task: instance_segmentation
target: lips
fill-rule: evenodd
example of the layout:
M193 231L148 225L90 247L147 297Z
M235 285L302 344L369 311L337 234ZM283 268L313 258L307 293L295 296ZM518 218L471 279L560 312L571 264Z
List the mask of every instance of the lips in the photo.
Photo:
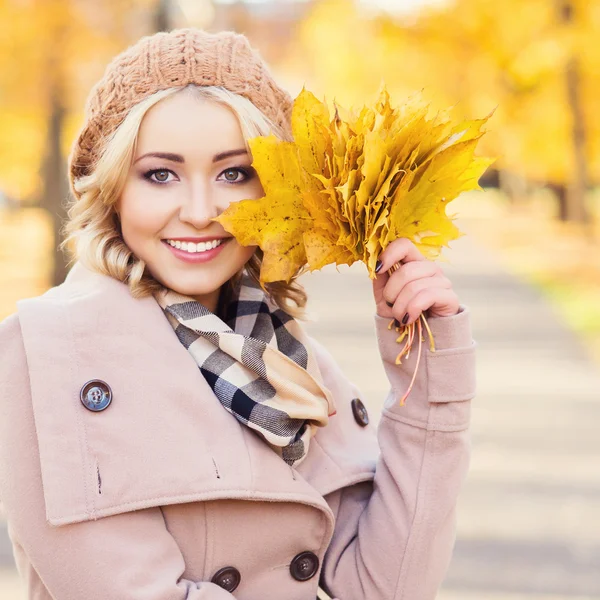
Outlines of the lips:
M188 242L197 243L210 241L217 240L224 240L231 239L231 236L222 236L217 235L213 236L193 237L173 237L161 239L164 243L168 240L184 242Z
M232 238L228 238L206 238L200 241L208 241L218 239L222 239L221 243L214 248L203 251L191 253L185 250L179 249L172 246L165 240L161 241L171 252L174 256L184 262L193 264L207 262L212 260L219 255L222 250ZM190 238L190 241L192 241L199 238ZM182 242L186 240L179 238Z
M166 240L166 243L172 247L193 253L198 252L202 252L207 251L218 246L223 243L223 239L213 239L206 242L198 242L200 243L193 242Z

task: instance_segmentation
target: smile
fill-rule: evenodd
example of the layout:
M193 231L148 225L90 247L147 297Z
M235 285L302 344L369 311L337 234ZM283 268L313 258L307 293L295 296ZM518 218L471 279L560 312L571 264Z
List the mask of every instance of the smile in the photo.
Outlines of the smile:
M189 253L194 253L205 252L217 247L221 244L223 240L219 239L209 241L196 243L190 242L185 242L170 240L165 240L166 243L173 247Z
M217 256L232 238L221 238L198 243L192 242L182 242L178 240L165 239L161 241L172 253L178 259L188 263L199 263L211 261Z

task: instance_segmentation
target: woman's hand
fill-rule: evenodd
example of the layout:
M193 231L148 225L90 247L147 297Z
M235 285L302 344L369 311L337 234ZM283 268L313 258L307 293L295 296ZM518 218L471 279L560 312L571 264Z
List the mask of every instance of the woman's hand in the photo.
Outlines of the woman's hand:
M407 325L417 320L422 312L428 311L427 317L453 316L459 312L459 300L452 288L452 284L438 264L426 259L408 238L399 238L390 243L379 257L380 265L377 277L372 281L377 315L384 317L394 317L401 325ZM387 271L395 262L402 262L402 266L390 275Z

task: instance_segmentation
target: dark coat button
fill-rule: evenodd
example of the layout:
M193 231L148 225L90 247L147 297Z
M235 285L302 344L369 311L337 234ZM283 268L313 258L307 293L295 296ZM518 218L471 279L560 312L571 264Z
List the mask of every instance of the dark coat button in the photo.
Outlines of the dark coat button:
M369 419L368 412L365 406L362 401L358 398L354 398L351 403L353 414L356 421L360 426L364 427L369 424Z
M80 391L80 399L84 406L88 409L95 412L104 410L110 405L112 398L112 391L108 384L101 380L91 380L84 385Z
M290 571L293 578L299 581L305 581L310 579L317 573L319 566L319 559L313 552L307 551L299 554L293 559L290 565Z
M221 569L212 577L211 581L225 590L232 593L238 586L241 580L241 573L234 567L229 566Z

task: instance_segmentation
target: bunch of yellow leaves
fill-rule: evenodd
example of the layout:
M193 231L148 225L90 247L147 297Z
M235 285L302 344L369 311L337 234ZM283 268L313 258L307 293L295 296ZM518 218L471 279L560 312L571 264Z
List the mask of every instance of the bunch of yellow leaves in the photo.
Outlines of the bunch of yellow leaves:
M330 263L350 265L359 260L365 262L370 277L374 279L377 258L390 242L400 237L407 237L430 259L437 259L443 246L462 235L446 212L446 205L462 192L479 188L478 180L493 160L473 156L487 118L453 124L446 111L430 119L428 106L419 94L395 109L384 86L376 104L357 113L336 106L332 117L327 105L304 89L295 100L292 113L293 142L283 141L272 135L253 138L249 142L255 168L265 192L263 199L233 202L216 220L243 245L258 245L263 252L260 282L287 281L304 269L317 270ZM413 324L403 330L399 340L410 341L398 356L397 362L410 351L415 335ZM419 338L421 342L421 324L419 319Z
M375 277L375 265L381 251L397 237L408 237L427 258L437 258L442 246L462 235L445 212L446 205L464 191L478 188L478 180L492 160L473 156L476 145L488 118L452 124L446 113L427 119L428 107L418 95L396 109L391 106L388 93L383 89L374 108L364 107L358 115L336 106L332 119L327 105L304 89L295 100L292 115L293 142L282 141L274 136L259 136L249 141L255 168L266 194L262 199L233 202L216 220L243 245L259 245L264 254L260 277L262 283L291 279L305 264L312 271L331 263L350 265L359 259L365 263L371 278Z

